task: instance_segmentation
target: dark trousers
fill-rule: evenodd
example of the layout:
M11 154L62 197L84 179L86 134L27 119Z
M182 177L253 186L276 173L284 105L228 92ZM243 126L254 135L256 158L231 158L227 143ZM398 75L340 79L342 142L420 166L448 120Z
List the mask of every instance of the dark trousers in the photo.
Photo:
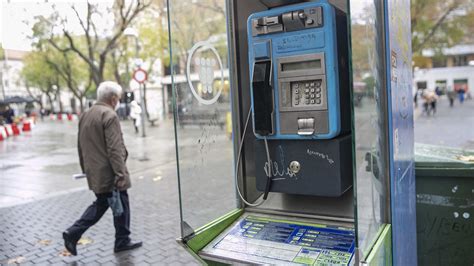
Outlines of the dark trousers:
M136 125L136 119L133 119L133 124L135 129L135 133L138 133L139 131L138 127Z
M96 194L97 199L88 207L79 220L78 220L69 228L67 230L73 239L79 240L84 232L100 220L109 207L107 199L109 197L111 197L112 193L103 193L101 194ZM115 247L120 246L130 243L130 237L129 239L130 232L129 228L130 224L130 212L129 201L127 191L121 191L120 195L122 202L124 211L122 215L118 217L114 216L115 238Z

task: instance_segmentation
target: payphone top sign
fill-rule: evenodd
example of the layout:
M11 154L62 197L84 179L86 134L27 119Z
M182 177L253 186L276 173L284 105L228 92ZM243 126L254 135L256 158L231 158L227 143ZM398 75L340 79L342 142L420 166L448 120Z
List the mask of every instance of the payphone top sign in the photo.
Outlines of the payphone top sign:
M186 75L189 87L194 97L201 103L206 105L210 105L216 102L221 95L224 83L224 71L221 59L217 51L210 43L203 41L195 44L191 49L187 58ZM220 84L216 92L214 88L214 80L220 75ZM193 84L194 79L200 82L197 89Z

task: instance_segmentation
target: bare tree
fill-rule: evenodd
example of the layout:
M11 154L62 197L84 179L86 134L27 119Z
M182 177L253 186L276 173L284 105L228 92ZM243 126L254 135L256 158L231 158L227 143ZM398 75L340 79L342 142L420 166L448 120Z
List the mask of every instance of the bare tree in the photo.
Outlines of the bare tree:
M114 13L115 17L114 24L111 35L106 37L99 34L98 27L93 18L96 15L101 16L98 5L87 2L87 9L86 16L82 17L75 6L71 6L82 29L84 38L83 43L80 43L66 27L62 22L62 34L67 40L64 44L57 42L57 38L55 38L53 29L50 31L51 35L48 41L53 47L62 52L71 52L77 54L88 66L90 73L92 82L97 86L104 80L104 73L109 55L116 47L119 40L122 36L124 31L137 17L144 10L150 5L150 2L143 0L136 0L132 1L127 4L125 0L115 0L114 7L110 11Z
M61 59L52 59L46 55L45 57L46 63L50 65L62 79L68 88L72 93L74 97L78 99L80 106L81 114L84 110L84 100L87 93L91 91L92 85L92 79L90 74L77 68L71 61L71 55L67 52L61 52ZM84 82L84 76L88 76L87 80L88 81Z

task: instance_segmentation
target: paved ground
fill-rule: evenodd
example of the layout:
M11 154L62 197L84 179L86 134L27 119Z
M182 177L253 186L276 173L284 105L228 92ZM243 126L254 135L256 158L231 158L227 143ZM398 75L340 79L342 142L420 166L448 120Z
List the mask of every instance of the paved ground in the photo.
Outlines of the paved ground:
M415 141L421 143L439 145L474 150L474 100L468 100L461 104L456 100L453 107L449 107L449 102L445 96L441 96L437 105L437 111L435 115L428 116L418 110L417 111L419 114L415 122Z
M78 256L74 257L60 256L64 249L61 237L61 231L68 227L75 219L79 217L85 208L94 198L93 194L87 191L79 191L13 207L0 209L0 222L3 226L0 230L0 264L7 264L10 259L24 260L25 264L63 264L67 263L90 264L122 264L131 265L160 264L181 265L196 264L193 258L178 245L175 240L179 235L178 199L176 187L175 169L171 165L143 172L143 179L134 179L134 188L130 190L132 221L132 238L144 241L144 246L138 250L116 254L113 253L114 233L112 214L109 210L99 223L86 232L84 236L86 245L78 245ZM162 176L158 181L157 176Z
M77 122L44 120L44 122L39 122L33 130L16 137L10 138L0 143L0 207L24 201L67 190L85 188L85 183L72 180L72 175L80 172L77 155ZM175 161L175 148L172 121L167 121L157 127L149 128L147 138L138 137L133 132L131 121L126 121L122 124L125 140L130 152L128 164L129 170L133 172Z
M161 121L158 127L148 128L147 138L136 137L129 121L123 123L124 138L130 154L128 164L132 177L133 186L130 191L132 218L132 238L144 241L144 248L116 255L112 253L114 236L111 212L107 212L100 222L85 233L86 242L93 241L79 247L79 257L60 256L63 250L61 232L75 221L94 199L93 193L87 191L86 180L72 180L71 175L79 172L75 148L77 122L43 121L30 133L0 143L0 183L0 264L19 262L48 264L81 263L108 264L124 263L128 265L139 264L192 264L197 262L174 241L180 235L179 206L173 121ZM201 128L190 126L180 129L178 133L183 200L183 216L187 223L196 228L234 208L235 202L232 186L228 186L232 179L230 168L232 161L232 144L223 130L213 124Z
M61 232L77 219L94 197L87 189L85 180L72 180L71 175L79 171L75 146L77 126L75 122L46 121L40 124L30 133L0 143L0 264L19 262L45 264L112 264L123 263L128 265L157 264L196 264L195 260L176 244L175 240L179 235L179 209L173 124L171 120L160 122L160 126L148 129L148 136L144 138L137 137L133 132L130 121L123 122L124 137L130 153L129 165L134 186L130 191L132 214L132 238L144 241L144 248L116 255L112 252L114 236L111 212L107 213L101 221L84 235L84 245L79 246L79 257L60 256L63 250ZM178 131L183 216L185 221L195 228L233 208L235 196L232 185L232 145L223 131L213 124L202 127L187 127ZM461 107L458 102L454 108L450 108L445 99L440 99L436 116L416 115L415 136L418 142L474 149L474 101L467 101Z

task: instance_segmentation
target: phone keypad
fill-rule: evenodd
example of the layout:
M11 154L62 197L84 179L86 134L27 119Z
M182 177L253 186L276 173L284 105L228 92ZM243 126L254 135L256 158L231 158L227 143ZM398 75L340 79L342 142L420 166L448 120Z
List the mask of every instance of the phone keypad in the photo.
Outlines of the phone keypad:
M292 105L296 107L299 106L303 107L305 106L320 105L322 101L321 100L322 90L321 85L322 87L322 80L309 80L311 81L291 82L292 96Z

